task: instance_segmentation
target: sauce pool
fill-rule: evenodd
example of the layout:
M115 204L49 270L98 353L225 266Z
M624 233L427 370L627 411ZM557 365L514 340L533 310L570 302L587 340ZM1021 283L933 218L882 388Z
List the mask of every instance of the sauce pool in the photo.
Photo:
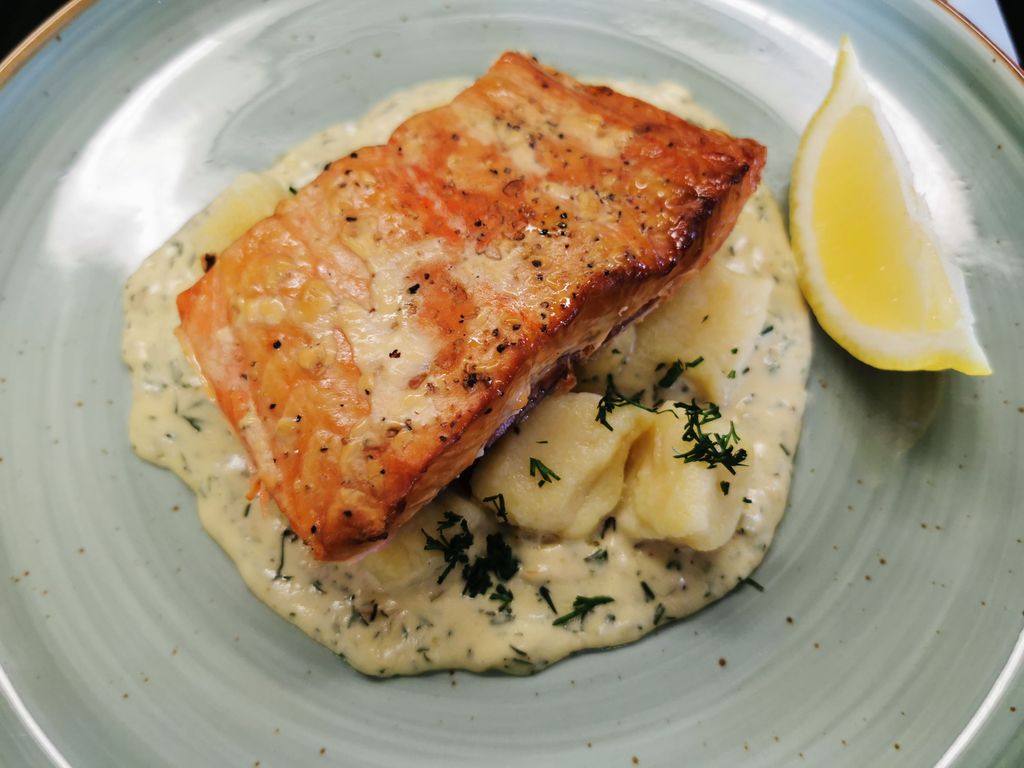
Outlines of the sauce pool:
M796 282L792 256L777 206L763 188L750 199L727 243L715 258L738 273L771 279L765 324L751 340L753 353L735 377L728 404L722 405L723 423L733 421L752 460L742 469L745 506L732 539L713 551L697 551L678 544L634 539L608 518L589 537L562 539L499 523L493 506L474 500L464 484L456 483L429 505L383 550L353 564L315 561L275 508L245 499L252 482L247 455L173 337L178 321L174 298L201 276L208 248L234 213L232 200L222 196L144 262L126 284L123 350L134 384L129 436L139 456L174 472L195 491L201 523L235 563L246 585L269 607L367 675L387 676L456 668L531 673L578 650L630 643L658 626L701 609L741 584L762 560L783 515L802 418L810 350L810 322ZM235 183L287 193L312 179L324 164L361 146L380 143L409 115L447 102L469 83L460 79L425 84L388 98L362 119L332 127L286 154L271 169ZM515 597L506 603L486 596L468 597L457 570L437 584L444 563L436 552L424 551L425 533L434 536L446 510L462 516L480 549L488 534L502 533L521 565L503 585ZM611 86L701 124L716 127L715 119L695 105L685 90L676 85L611 82ZM610 598L557 625L556 619L572 614L577 596ZM596 390L582 373L580 388ZM679 392L689 391L684 371Z

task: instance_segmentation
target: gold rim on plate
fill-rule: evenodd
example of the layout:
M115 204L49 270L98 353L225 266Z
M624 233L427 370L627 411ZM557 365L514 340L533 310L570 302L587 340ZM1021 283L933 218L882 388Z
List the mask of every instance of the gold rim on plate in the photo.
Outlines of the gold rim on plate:
M70 0L48 18L22 41L15 49L0 62L0 89L46 44L55 37L72 21L97 0ZM998 60L1002 61L1024 85L1024 69L996 44L972 22L946 0L931 0L940 8L948 13L994 53Z
M70 0L44 21L7 55L0 63L0 89L12 79L16 72L22 68L45 44L55 37L74 19L95 2L95 0Z

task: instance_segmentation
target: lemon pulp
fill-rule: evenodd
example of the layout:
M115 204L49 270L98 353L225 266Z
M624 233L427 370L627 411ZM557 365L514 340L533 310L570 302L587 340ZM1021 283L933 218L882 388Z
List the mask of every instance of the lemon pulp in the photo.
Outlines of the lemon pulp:
M814 188L812 221L826 279L838 299L859 322L886 330L909 331L922 328L937 331L954 325L958 316L955 298L929 237L908 213L898 172L890 156L885 139L871 110L864 105L854 108L836 124L822 154ZM930 251L921 258L894 258L894 254L911 254Z

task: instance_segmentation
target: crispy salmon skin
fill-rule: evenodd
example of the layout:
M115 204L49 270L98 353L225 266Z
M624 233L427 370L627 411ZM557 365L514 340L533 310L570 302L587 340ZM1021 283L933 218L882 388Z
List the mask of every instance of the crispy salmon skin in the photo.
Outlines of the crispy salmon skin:
M756 142L704 129L606 87L584 85L519 53L506 53L475 83L446 106L410 117L384 145L362 148L330 164L320 176L227 248L199 281L179 296L180 338L249 451L259 482L319 559L347 559L382 541L456 476L535 399L562 380L570 359L588 356L612 333L657 303L719 248L759 180L766 150Z

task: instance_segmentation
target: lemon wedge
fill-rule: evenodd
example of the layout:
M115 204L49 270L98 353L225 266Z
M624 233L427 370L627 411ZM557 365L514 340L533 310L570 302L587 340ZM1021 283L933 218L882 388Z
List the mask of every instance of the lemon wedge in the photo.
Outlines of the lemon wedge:
M977 340L962 273L940 253L930 232L925 206L913 190L908 163L870 93L849 40L843 36L830 91L803 133L793 168L790 195L791 234L802 291L822 328L847 351L870 366L892 370L940 370L950 368L972 375L989 375L992 370Z

